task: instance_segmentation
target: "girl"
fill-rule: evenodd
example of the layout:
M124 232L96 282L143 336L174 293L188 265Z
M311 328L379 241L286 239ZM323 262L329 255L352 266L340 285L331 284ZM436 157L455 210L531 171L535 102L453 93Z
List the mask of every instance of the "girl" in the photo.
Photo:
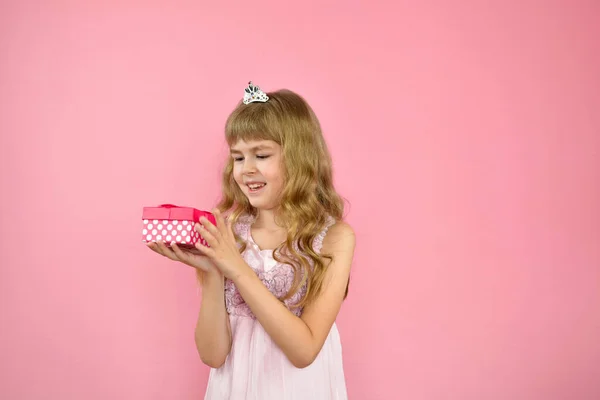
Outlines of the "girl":
M205 399L308 400L347 399L340 338L335 321L347 291L355 244L354 231L342 220L344 203L333 187L331 160L318 120L309 105L299 95L287 90L265 93L250 82L243 99L228 118L225 131L231 154L223 174L223 198L215 210L216 226L203 217L195 228L208 241L209 247L197 244L197 253L184 251L174 244L170 247L161 242L148 244L151 249L164 256L196 268L202 285L202 301L195 333L196 344L201 360L211 368Z

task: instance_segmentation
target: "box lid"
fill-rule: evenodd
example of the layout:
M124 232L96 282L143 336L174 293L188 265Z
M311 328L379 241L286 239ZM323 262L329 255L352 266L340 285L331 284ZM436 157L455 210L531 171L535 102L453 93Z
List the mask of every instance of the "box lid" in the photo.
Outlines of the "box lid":
M143 207L142 219L155 220L188 220L196 222L199 221L200 217L204 216L214 224L216 224L214 217L210 212L204 211L191 207L184 207L171 204L160 204L162 205L151 207Z

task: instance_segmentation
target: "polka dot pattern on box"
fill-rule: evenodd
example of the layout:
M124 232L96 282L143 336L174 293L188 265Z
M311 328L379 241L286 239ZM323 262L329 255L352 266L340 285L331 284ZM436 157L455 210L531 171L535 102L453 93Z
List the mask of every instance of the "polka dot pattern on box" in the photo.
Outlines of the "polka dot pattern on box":
M192 246L199 242L207 247L209 245L204 239L194 228L194 222L186 220L181 221L177 220L152 220L144 219L143 222L142 237L142 241L147 243L150 242L162 241L168 243L174 242L179 245Z

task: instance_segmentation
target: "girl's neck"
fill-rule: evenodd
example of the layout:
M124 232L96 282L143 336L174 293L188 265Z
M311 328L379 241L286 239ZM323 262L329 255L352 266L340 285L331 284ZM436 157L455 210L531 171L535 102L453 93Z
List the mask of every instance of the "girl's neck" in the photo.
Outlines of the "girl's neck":
M277 231L283 228L276 223L276 211L272 210L258 209L258 215L253 225L258 228L264 229L268 231Z

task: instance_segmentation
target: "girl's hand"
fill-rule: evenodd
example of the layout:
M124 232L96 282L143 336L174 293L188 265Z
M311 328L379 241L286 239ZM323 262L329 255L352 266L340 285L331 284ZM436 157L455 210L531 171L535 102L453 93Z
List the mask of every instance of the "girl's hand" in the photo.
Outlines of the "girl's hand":
M216 226L211 223L206 217L200 217L200 223L196 224L195 228L207 242L210 248L198 242L195 247L210 259L227 279L234 280L243 272L251 268L246 264L239 251L232 228L231 221L225 222L219 210L216 209L212 211L216 221Z
M174 261L178 261L207 273L213 273L222 274L219 270L209 258L204 255L199 254L195 251L181 250L176 244L172 244L170 249L164 242L151 242L147 246L153 251Z

